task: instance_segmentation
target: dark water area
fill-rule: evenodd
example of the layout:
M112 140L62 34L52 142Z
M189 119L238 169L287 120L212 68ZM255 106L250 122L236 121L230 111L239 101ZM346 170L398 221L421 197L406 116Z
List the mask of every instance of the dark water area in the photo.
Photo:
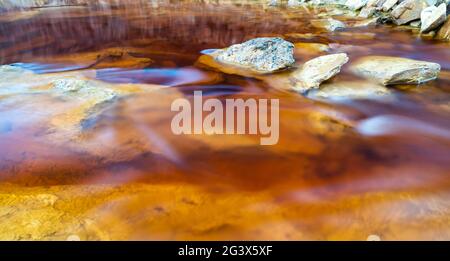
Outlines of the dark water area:
M304 231L299 234L279 235L280 239L365 239L370 233L377 233L389 239L450 239L450 231L450 43L421 39L411 28L386 26L350 28L336 32L325 32L312 27L309 21L325 13L325 9L271 8L261 4L236 5L187 3L167 1L156 6L142 5L101 9L96 7L45 8L31 11L1 13L0 18L0 64L11 64L49 78L68 73L78 73L91 79L128 88L127 84L142 84L145 91L162 87L160 91L140 93L118 99L108 104L92 117L82 120L81 130L73 131L60 124L59 111L77 111L78 102L67 102L40 94L21 92L25 88L39 84L32 78L0 78L0 182L25 187L110 184L116 185L145 184L160 186L196 186L215 201L244 193L249 202L230 202L230 206L245 208L255 203L287 208L282 214L268 208L263 213L278 213L266 222L250 213L236 218L251 221L223 230L205 230L203 235L188 232L171 238L163 233L159 236L136 233L150 225L138 222L118 237L123 239L176 238L228 239L233 238L266 238L271 236L246 233L252 229L252 222L268 228L275 222L288 231ZM316 100L272 86L261 80L209 70L198 65L196 61L203 53L262 36L281 37L294 43L318 43L328 45L331 53L347 52L351 60L368 55L383 55L404 57L440 63L442 70L439 79L420 86L399 86L392 89L393 94L387 99L333 100ZM191 99L195 90L202 90L205 97L213 97L223 101L228 98L264 98L280 100L280 141L274 146L260 146L258 138L245 135L202 135L176 136L169 129L174 113L170 111L171 101L181 97ZM158 223L159 232L189 227L188 219L173 226L168 222ZM361 81L345 67L333 81ZM143 198L125 206L116 215L125 215L127 207L139 209L147 204ZM297 61L306 61L318 55L307 50L296 55ZM351 24L355 19L335 16ZM332 228L347 229L333 235ZM263 200L252 198L261 193L265 195ZM221 209L232 217L233 209ZM214 211L214 206L206 206L207 210Z

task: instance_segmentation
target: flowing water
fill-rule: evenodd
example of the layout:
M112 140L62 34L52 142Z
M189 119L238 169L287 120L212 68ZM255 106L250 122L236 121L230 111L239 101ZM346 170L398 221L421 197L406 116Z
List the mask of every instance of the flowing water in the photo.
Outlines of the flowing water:
M245 4L224 4L172 1L152 2L144 5L132 1L126 5L107 8L79 6L4 12L0 14L0 64L10 64L30 71L0 78L0 239L65 239L72 235L88 240L105 239L209 239L364 240L373 233L386 240L409 239L450 239L450 43L419 38L413 29L406 27L355 27L332 33L318 30L310 25L309 20L323 15L328 10L263 6L256 1ZM439 79L420 86L397 86L388 97L379 99L315 100L253 78L224 73L201 66L196 60L204 53L260 36L278 36L297 44L296 59L301 63L318 55L318 50L302 43L321 43L329 53L346 52L352 60L365 55L389 55L436 62L443 66ZM171 102L180 97L191 99L194 90L202 90L205 97L226 98L280 98L280 140L276 146L261 146L257 137L246 135L173 135L170 126L174 113L170 111ZM47 94L48 80L74 76L95 80L131 94L97 107L85 101L65 99ZM345 67L333 82L362 82ZM336 16L350 24L354 20ZM86 111L95 112L86 120Z

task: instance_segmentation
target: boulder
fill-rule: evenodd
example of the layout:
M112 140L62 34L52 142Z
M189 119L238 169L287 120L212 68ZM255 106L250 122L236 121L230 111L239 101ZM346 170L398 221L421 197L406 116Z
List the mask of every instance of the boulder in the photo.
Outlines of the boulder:
M346 53L342 53L338 54L334 54L322 56L313 59L305 63L299 70L292 73L292 81L295 82L293 89L302 93L303 93L311 89L314 89L319 87L321 83L333 77L339 73L342 66L348 62L349 59Z
M357 75L374 80L384 85L411 84L421 84L433 80L437 78L441 68L440 64L429 62L421 61L398 57L376 56L369 56L360 59L351 66L351 70Z
M447 7L445 3L443 3L437 7L435 6L430 6L424 9L421 14L421 32L423 33L427 33L435 29L441 25L446 21L446 11Z
M398 25L402 25L418 19L420 19L421 13L428 5L425 0L406 0L402 2L396 7L395 7L391 14L394 19L394 23Z
M293 55L294 51L294 45L280 38L256 38L240 44L233 45L225 49L217 51L215 55L216 60L222 63L229 64L262 73L269 73L285 69L293 65L296 62Z

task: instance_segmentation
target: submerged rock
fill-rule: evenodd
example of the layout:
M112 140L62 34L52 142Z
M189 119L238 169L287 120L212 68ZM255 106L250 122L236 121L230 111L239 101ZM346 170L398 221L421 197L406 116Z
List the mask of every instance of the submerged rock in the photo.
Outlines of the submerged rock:
M370 82L364 81L343 81L345 82L327 83L322 85L319 89L309 92L307 96L315 98L332 99L345 99L349 98L353 99L358 98L371 98L383 96L390 94L392 92L384 86Z
M441 68L439 64L435 63L414 60L405 58L380 56L368 56L361 59L351 66L352 71L356 74L363 77L375 80L384 85L409 84L421 84L433 80L437 78Z
M392 15L394 19L394 23L398 25L402 25L418 19L420 19L421 13L428 5L425 0L405 0L395 7L391 14Z
M434 29L435 29L445 22L446 18L446 11L447 7L445 3L443 3L437 7L435 6L431 6L424 9L421 14L421 31L422 33L426 33Z
M295 90L303 93L311 89L314 89L319 87L321 83L333 77L340 72L342 66L348 62L349 59L346 53L342 53L338 54L334 54L322 56L313 59L305 63L299 71L293 72L292 77L295 84L293 88Z
M269 73L281 70L292 66L295 62L293 54L295 45L280 38L257 38L248 41L241 44L237 44L223 50L220 50L215 53L216 57L215 58L220 62L237 66L263 73Z
M118 95L115 91L104 86L100 85L96 82L83 79L69 78L61 78L63 79L58 79L52 82L53 86L56 91L62 94L67 97L71 97L84 100L82 101L92 100L96 104L109 101L115 98Z
M330 18L327 19L319 19L311 20L311 22L312 26L320 29L324 29L331 32L336 31L334 30L346 28L346 25L340 21Z

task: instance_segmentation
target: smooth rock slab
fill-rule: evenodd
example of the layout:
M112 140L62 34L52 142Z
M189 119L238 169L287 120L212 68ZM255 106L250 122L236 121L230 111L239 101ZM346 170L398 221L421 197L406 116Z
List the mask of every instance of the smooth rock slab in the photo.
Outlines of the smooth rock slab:
M293 72L292 75L293 80L297 82L294 87L294 90L301 92L305 92L311 89L319 88L320 84L325 81L333 77L339 73L342 66L348 62L349 59L346 53L341 53L339 54L334 54L322 56L313 59L305 63L302 67L298 72Z
M294 55L294 45L280 38L256 38L240 44L233 45L223 50L220 50L215 53L217 61L227 64L229 64L241 67L262 73L269 73L281 70L290 67L295 63Z
M446 14L447 4L443 3L437 7L433 6L428 7L423 10L421 14L421 32L424 33L430 32L431 30L435 29L445 22L446 20Z
M441 68L440 64L397 57L375 56L369 56L360 59L351 66L351 70L356 74L363 77L375 80L384 85L411 84L421 84L433 80L437 78Z

